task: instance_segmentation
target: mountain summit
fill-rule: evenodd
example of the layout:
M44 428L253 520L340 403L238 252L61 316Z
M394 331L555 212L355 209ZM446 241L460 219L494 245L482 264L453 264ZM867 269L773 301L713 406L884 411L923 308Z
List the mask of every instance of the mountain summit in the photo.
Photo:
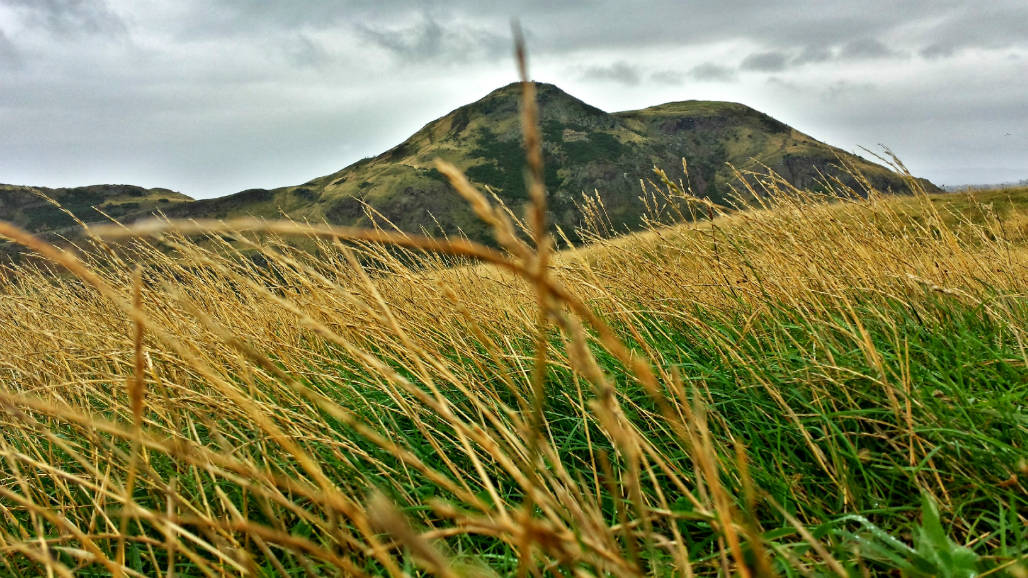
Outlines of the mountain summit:
M635 111L608 113L579 100L551 84L536 83L552 222L570 233L581 223L576 204L585 194L599 193L612 223L618 229L638 227L644 207L640 200L639 179L651 176L654 165L680 175L683 158L687 159L693 193L718 201L725 197L736 178L729 164L741 170L769 167L798 188L814 187L822 176L844 176L836 166L840 159L864 173L877 188L905 191L904 179L883 167L818 141L764 114L738 103L699 101L674 102ZM518 210L528 200L524 184L519 105L520 83L512 83L425 125L407 140L376 157L364 159L334 173L299 185L271 190L255 189L220 198L177 203L163 210L171 218L224 218L247 215L275 218L284 213L294 218L357 226L368 224L365 203L404 231L454 234L460 231L475 239L487 239L488 233L432 164L439 157L463 169L473 183L491 188L511 209Z

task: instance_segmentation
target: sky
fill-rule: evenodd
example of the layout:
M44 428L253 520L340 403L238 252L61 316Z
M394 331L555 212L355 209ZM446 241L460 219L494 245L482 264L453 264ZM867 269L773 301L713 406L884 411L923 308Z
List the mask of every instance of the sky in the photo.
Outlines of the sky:
M818 139L853 152L887 146L916 174L943 186L1028 180L1028 3L1023 0L796 0L789 2L737 0L587 0L571 2L532 0L363 1L349 0L0 0L0 182L53 187L113 183L170 188L201 199L249 189L294 185L330 173L400 143L425 124L516 79L510 23L516 16L525 31L532 78L554 84L588 103L611 112L691 99L736 101L754 107Z

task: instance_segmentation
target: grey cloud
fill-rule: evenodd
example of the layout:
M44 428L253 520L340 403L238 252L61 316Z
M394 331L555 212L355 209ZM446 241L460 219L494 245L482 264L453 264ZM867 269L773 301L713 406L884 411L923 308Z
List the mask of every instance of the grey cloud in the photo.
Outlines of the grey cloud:
M215 2L204 0L176 0L188 15L183 22L169 22L168 26L177 26L177 35L183 39L223 38L228 36L253 34L257 31L292 30L305 28L322 29L334 27L349 17L366 21L366 11L358 3L327 0L306 0L302 2L269 2L265 0L219 0ZM395 5L391 11L394 17L404 12Z
M2 29L0 29L0 65L8 69L21 67L21 56L14 44L11 42Z
M709 62L698 65L690 70L689 75L694 79L701 81L726 82L734 80L736 76L735 70L729 67Z
M899 56L899 52L890 48L880 41L870 38L860 38L844 44L840 52L840 57L846 58L867 59L873 59Z
M1021 0L990 0L985 7L962 0L921 0L898 4L891 0L867 0L861 3L825 3L819 0L796 0L785 7L780 3L751 0L695 0L686 4L677 0L655 0L639 11L637 4L611 0L593 0L587 4L546 2L541 0L381 0L376 2L355 0L306 0L302 3L272 2L265 0L220 0L216 3L198 0L176 0L191 9L193 25L182 29L183 35L240 36L258 30L288 30L300 27L324 29L363 23L374 32L391 36L403 31L423 35L432 33L432 23L448 31L473 23L505 36L508 19L518 16L527 31L536 35L530 47L538 53L558 54L632 47L700 45L724 39L727 31L745 31L740 35L771 50L790 52L797 46L818 46L823 48L797 57L797 63L823 61L825 47L853 44L859 53L867 39L907 38L909 25L934 22L924 33L931 38L954 38L962 45L1028 43L1021 23L1028 21L1028 4ZM419 46L415 38L382 39L383 45L401 49ZM411 14L426 14L427 21L411 25ZM80 3L85 0L46 0L46 2ZM686 35L681 28L667 23L680 22L687 26ZM33 0L15 0L27 4ZM504 55L509 44L503 44Z
M589 67L583 71L581 77L588 80L612 81L627 85L637 85L641 82L642 76L638 68L623 61L607 66Z
M931 44L918 52L923 57L929 59L947 58L953 56L957 51L957 46L951 42L937 42Z
M1028 35L1025 34L1024 23L1028 21L1028 2L996 2L966 7L953 11L935 27L928 43L919 50L920 56L929 59L938 59L947 58L967 49L998 49L1013 48L1028 49Z
M821 91L821 99L828 102L856 98L866 98L868 93L877 90L877 86L873 83L869 82L852 82L843 80L839 80L830 84Z
M793 65L800 65L833 61L878 59L904 56L903 53L888 46L878 39L864 37L851 40L839 46L832 47L823 45L808 45L788 62Z
M696 0L687 3L665 0L647 3L646 10L639 10L637 3L603 0L589 3L589 17L584 19L581 14L559 14L536 17L530 13L524 16L525 23L546 33L546 50L565 52L580 50L646 46L693 46L723 41L727 38L742 38L758 44L768 51L790 51L796 46L841 44L864 37L889 37L909 24L944 13L956 0L940 0L929 7L924 0L899 6L887 0L868 0L860 4L836 2L829 4L816 0L797 0L786 4L779 2ZM667 25L679 21L683 26Z
M755 53L748 56L743 60L740 66L740 69L763 72L778 72L783 71L786 67L787 61L787 57L784 53L775 51L768 51L770 52Z
M654 82L667 85L680 85L685 79L685 75L679 71L669 70L663 70L651 73L649 79Z
M792 64L800 65L810 63L817 63L829 60L833 57L832 51L828 47L813 45L808 45L795 57L791 60Z
M284 48L287 59L290 63L296 66L303 67L318 67L331 61L331 56L322 45L321 43L304 34L299 34L288 40Z
M449 23L445 26L429 15L423 15L421 21L409 26L398 27L357 23L352 28L361 36L405 62L447 61L452 62L465 62L474 58L493 57L510 50L510 39L484 29Z
M53 33L70 35L87 34L99 34L122 35L127 31L125 24L110 8L104 0L3 0L9 5L21 12L30 26L39 26Z
M369 40L381 47L405 59L422 60L430 58L439 54L443 46L443 29L436 21L427 17L423 22L406 28L379 28L360 24L354 27Z
M795 93L799 93L803 90L797 83L783 79L777 76L772 76L766 79L766 85L785 91Z

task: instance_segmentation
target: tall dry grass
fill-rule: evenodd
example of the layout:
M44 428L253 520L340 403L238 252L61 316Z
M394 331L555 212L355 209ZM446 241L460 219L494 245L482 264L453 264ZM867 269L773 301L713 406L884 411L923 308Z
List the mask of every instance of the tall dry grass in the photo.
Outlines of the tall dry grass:
M249 221L149 224L95 228L85 250L70 254L1 224L0 233L44 258L8 267L0 278L0 459L0 567L10 575L97 573L116 575L479 575L812 574L936 569L968 559L980 572L1025 572L1024 412L1028 262L1024 207L998 214L993 206L950 215L922 190L903 200L831 183L831 195L797 190L769 174L747 196L760 202L730 210L696 201L685 185L658 178L644 187L652 218L649 231L556 253L546 231L531 84L526 83L525 121L533 204L523 235L510 213L491 204L451 166L438 167L495 232L500 251L462 240L430 240L388 231ZM968 339L986 330L984 362ZM590 208L595 231L603 230L601 199ZM932 533L935 507L947 525L942 539ZM671 225L690 205L700 221ZM296 235L308 239L305 251L287 242Z

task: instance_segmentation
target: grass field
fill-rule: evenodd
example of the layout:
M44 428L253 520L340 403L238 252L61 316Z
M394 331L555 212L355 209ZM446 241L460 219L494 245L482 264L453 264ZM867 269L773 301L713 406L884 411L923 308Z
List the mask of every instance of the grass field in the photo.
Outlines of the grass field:
M525 234L452 174L457 187L495 231L504 252L456 240L431 242L384 231L365 232L292 223L151 224L116 244L95 238L78 257L42 245L5 225L0 232L45 256L0 272L0 573L12 575L556 575L1028 575L1028 370L1028 193L1023 189L964 195L884 197L871 190L814 195L765 176L762 206L724 210L693 202L702 219L683 223L673 208L687 205L687 186L649 185L650 230L553 254L529 214ZM587 221L602 232L603 204L591 203ZM296 234L309 238L303 251L285 241Z

